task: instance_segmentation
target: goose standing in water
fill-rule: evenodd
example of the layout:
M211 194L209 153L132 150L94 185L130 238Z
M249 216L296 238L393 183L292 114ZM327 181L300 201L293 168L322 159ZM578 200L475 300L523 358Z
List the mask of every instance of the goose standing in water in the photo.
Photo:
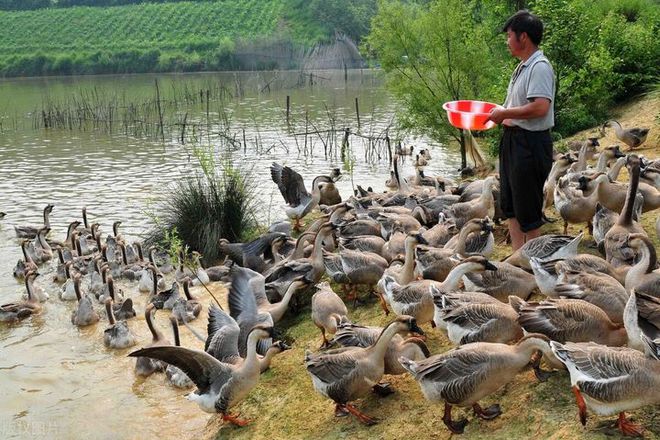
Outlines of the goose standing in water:
M129 356L136 357L135 372L138 376L146 377L158 371L161 372L166 370L167 363L156 357L144 356L140 354L140 353L150 349L163 347L172 345L170 343L159 329L153 324L153 315L156 309L152 304L148 304L145 310L145 319L150 331L152 335L152 342L145 348L129 354Z
M202 306L201 302L194 298L192 296L189 289L190 281L188 278L183 281L183 287L185 298L177 298L172 308L172 316L180 323L185 323L190 322L197 318L202 310Z
M13 271L13 276L18 279L23 279L25 276L25 274L31 271L35 272L39 269L37 265L29 254L27 248L29 244L29 240L21 240L21 248L23 255L23 259L18 261Z
M376 420L361 412L350 403L370 392L373 386L379 382L384 373L384 359L391 340L396 334L405 331L415 332L423 336L424 332L418 326L413 316L400 316L385 327L374 344L366 348L360 347L355 347L336 349L314 354L309 351L305 353L305 366L311 377L314 389L322 395L334 401L336 405L335 412L338 416L348 413L355 415L362 423L368 425L376 424Z
M613 348L593 343L568 343L562 344L554 341L550 343L554 353L559 360L564 363L570 374L572 389L578 405L581 425L586 425L587 408L601 416L620 414L616 425L622 434L630 436L642 436L644 428L629 421L626 417L625 412L649 405L656 405L660 402L660 348L658 341L652 341L645 336L641 336L647 347L647 355L633 349L625 348Z
M0 322L14 322L22 320L40 312L42 307L39 301L34 297L32 289L32 282L40 273L31 271L26 273L25 278L25 284L28 296L27 300L0 305Z
M171 384L178 388L191 388L194 384L186 374L180 369L172 364L168 364L165 372L168 380ZM172 329L175 347L180 347L180 341L178 325L176 317L170 316L170 321Z
M496 404L484 409L478 402L512 381L518 373L528 366L532 357L539 350L545 355L552 356L548 338L543 335L529 334L514 345L479 342L465 345L442 354L432 356L423 360L415 361L402 357L398 360L419 384L426 399L433 402L445 401L443 422L452 433L462 434L468 419L452 420L452 406L471 407L476 416L484 420L494 419L501 414L500 406Z
M108 320L110 325L104 331L104 345L109 348L120 349L129 347L135 345L136 341L134 336L131 332L126 321L122 320L117 321L114 316L111 297L105 300L105 307Z
M77 308L72 312L71 319L72 324L81 327L91 325L99 321L99 315L94 309L94 303L92 299L89 295L81 293L80 282L81 278L79 274L75 274L74 277L74 287L78 302Z
M14 226L15 232L17 238L34 239L33 238L37 237L38 232L41 228L45 228L50 229L50 223L49 216L55 206L51 204L47 204L43 211L43 216L44 224L41 226L32 226L28 225L24 226Z
M245 361L237 366L219 361L207 353L202 351L173 346L153 346L132 352L128 356L137 357L148 357L174 365L182 370L197 386L197 390L187 396L189 400L196 402L203 411L210 413L221 413L223 420L239 426L245 426L249 422L229 413L231 408L246 398L249 393L258 383L260 372L259 362L257 356L257 344L260 340L272 337L272 327L254 327L249 334L247 343L248 349Z

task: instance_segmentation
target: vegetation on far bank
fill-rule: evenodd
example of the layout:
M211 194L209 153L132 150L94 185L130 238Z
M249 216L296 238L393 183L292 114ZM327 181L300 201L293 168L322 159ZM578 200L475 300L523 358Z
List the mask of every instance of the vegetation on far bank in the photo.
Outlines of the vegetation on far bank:
M0 11L0 76L26 76L187 71L274 69L296 68L301 53L319 43L332 41L337 32L358 41L368 30L368 25L375 10L376 0L311 0L208 0L210 1L144 2L119 6L79 6L17 11Z

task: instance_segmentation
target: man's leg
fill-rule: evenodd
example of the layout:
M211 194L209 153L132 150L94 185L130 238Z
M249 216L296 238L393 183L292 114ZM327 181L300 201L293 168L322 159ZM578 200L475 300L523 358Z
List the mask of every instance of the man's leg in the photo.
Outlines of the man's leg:
M521 232L520 225L516 218L508 218L508 226L511 239L512 249L514 252L521 247L525 242L525 233Z
M525 233L525 239L524 241L526 242L534 238L536 238L540 236L541 234L541 228L537 228L537 229L532 230Z

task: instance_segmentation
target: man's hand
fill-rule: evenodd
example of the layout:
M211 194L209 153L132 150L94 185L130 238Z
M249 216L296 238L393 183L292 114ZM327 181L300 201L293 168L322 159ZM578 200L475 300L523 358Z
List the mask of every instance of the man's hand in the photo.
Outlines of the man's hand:
M497 108L493 108L495 109L492 109L487 119L487 121L489 120L494 122L498 124L502 123L503 120L507 118L506 111L506 109Z

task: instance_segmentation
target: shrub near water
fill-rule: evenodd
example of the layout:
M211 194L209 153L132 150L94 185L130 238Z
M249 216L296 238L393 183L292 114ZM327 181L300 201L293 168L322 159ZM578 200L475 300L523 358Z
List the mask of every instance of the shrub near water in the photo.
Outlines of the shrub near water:
M146 240L150 243L158 243L170 249L167 238L172 236L174 230L179 240L190 249L199 251L203 256L206 264L213 264L219 257L218 240L223 237L232 242L239 242L256 227L256 203L253 183L245 172L233 167L228 160L218 166L207 156L198 156L203 171L192 177L185 177L175 182L169 195L157 208L157 225L148 235Z

